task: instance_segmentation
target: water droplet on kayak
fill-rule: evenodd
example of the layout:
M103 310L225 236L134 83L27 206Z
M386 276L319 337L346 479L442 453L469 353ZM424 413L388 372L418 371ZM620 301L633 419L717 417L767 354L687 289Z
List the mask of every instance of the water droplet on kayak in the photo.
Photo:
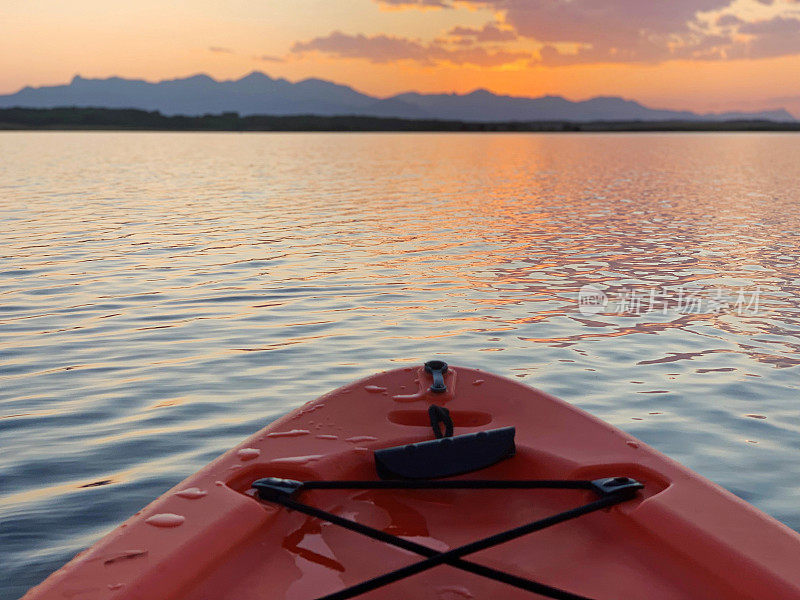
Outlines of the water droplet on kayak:
M398 402L411 402L419 400L423 397L423 393L419 392L414 394L402 395L396 395L392 396L392 399Z
M152 516L146 519L145 522L156 527L169 528L180 526L185 520L184 516L171 513L161 513Z
M215 480L215 485L221 487L225 485L226 484L222 481L218 481L220 480L216 481Z
M148 554L148 550L130 550L125 552L120 553L110 556L104 560L104 565L109 565L117 563L123 561L144 557Z
M369 449L365 447L355 447L354 450L361 453L368 453L369 451Z
M236 464L238 465L234 465L228 468L228 470L236 470L241 468L243 466Z
M108 584L108 588L113 591L114 590L118 590L125 586L124 585L123 583L116 583L114 584Z
M314 404L312 400L299 410L298 415L302 415L308 413L313 412L324 407L326 403L320 402Z
M271 461L274 464L303 464L314 461L318 460L325 455L309 455L307 456L301 456L278 458Z
M466 587L454 585L452 586L442 586L436 588L437 600L469 600L475 597Z
M354 436L346 439L347 442L356 443L371 441L377 441L378 439L377 437L366 435L360 436Z
M631 441L627 441L626 444L630 447L636 449L640 448L639 447L639 445L637 442Z
M472 382L473 385L478 386L484 383L484 380L482 379L477 379Z
M238 450L237 454L241 460L245 461L250 460L257 458L260 454L260 450L255 448L245 448Z
M175 495L187 499L198 499L203 497L207 495L207 492L196 487L192 487L176 492Z
M375 385L368 385L364 387L365 390L371 393L379 393L386 392L386 388Z
M295 437L309 434L310 432L309 430L301 429L294 429L289 431L283 432L272 432L267 434L267 437Z
M319 439L333 440L337 440L338 436L331 434L320 434L315 437Z

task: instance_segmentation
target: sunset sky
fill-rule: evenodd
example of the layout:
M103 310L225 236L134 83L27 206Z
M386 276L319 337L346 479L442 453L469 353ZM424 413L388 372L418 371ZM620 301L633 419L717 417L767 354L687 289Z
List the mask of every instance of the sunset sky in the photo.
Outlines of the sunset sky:
M598 95L620 95L656 107L698 110L756 109L785 107L800 117L800 1L796 0L305 0L139 0L125 3L102 0L0 0L0 93L13 93L23 86L67 83L76 73L86 77L120 76L154 81L204 72L218 79L238 78L254 70L291 80L318 77L344 83L366 93L383 96L411 90L426 92L468 92L480 87L504 94L536 96L552 93L576 100Z

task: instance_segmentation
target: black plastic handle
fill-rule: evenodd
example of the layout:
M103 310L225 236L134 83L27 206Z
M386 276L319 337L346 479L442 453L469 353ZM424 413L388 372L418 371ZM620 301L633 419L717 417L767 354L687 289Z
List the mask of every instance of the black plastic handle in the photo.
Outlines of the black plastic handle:
M444 381L444 374L447 372L448 366L446 362L438 360L433 360L425 363L425 371L433 376L433 385L429 388L432 393L443 393L448 390Z
M430 479L450 477L456 475L480 470L515 454L515 427L505 427L500 429L487 430L377 450L374 451L377 472L381 479Z

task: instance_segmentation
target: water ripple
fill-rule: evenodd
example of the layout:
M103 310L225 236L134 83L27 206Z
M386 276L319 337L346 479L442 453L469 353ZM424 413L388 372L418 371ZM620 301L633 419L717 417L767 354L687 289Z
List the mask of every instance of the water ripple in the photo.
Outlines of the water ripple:
M14 598L136 510L229 447L292 408L357 377L436 356L521 379L593 412L706 475L795 528L799 528L800 415L796 410L800 357L800 233L797 188L800 147L790 134L637 134L589 135L22 133L0 133L0 417L0 547L0 596ZM698 290L735 299L740 290L759 290L759 310L685 311L674 302L663 310L579 312L578 291L589 284L618 299L631 292Z

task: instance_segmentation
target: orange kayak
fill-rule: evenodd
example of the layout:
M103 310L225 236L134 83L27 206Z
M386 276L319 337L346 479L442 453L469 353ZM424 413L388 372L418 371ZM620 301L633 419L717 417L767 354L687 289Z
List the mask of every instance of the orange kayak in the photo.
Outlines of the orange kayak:
M800 599L800 535L750 505L623 432L562 401L516 382L477 370L432 361L425 365L383 372L333 391L276 421L154 501L29 592L26 600L257 599L377 598L443 600L549 598L608 600L635 599Z

